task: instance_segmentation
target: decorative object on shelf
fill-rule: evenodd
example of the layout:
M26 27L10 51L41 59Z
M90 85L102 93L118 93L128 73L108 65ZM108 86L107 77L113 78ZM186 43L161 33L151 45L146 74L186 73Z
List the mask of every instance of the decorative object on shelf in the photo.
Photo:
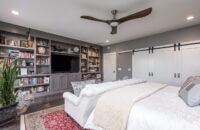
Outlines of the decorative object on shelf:
M81 67L81 72L87 72L87 68L83 67L82 69Z
M45 90L44 86L40 86L36 88L36 92L41 92L45 91Z
M0 35L0 44L4 44L5 46L5 35L4 37L2 32Z
M67 48L67 53L73 53L72 49L71 48Z
M15 58L19 57L19 50L8 50L10 58L11 57L15 57Z
M46 52L46 48L42 47L38 47L38 52L39 54L43 54L43 56Z
M81 58L83 59L87 59L87 55L85 54L81 54Z
M19 46L19 42L16 40L8 40L10 39L6 40L6 45L13 46Z
M41 40L37 42L37 46L44 46L48 47L48 42L44 40Z
M31 31L29 27L29 30L27 34L28 34L27 41L28 43L28 47L32 48L33 44L33 42L31 40L31 35L30 31Z
M49 83L49 77L44 77L44 83Z
M101 74L96 74L96 78L101 78Z
M20 74L23 75L27 75L27 68L20 68Z
M16 117L17 115L16 107L17 103L16 100L16 96L17 94L15 92L14 84L17 77L18 71L16 65L17 67L17 60L14 60L11 64L7 64L7 58L5 58L3 64L1 66L2 72L0 76L0 104L4 107L0 107L0 124L3 123L4 123Z
M20 40L20 45L21 47L25 47L28 48L29 47L28 42L27 40Z
M8 50L2 49L0 49L0 56L4 57L8 57L9 55L10 54L6 51Z
M73 50L76 54L77 53L79 52L79 47L74 47Z

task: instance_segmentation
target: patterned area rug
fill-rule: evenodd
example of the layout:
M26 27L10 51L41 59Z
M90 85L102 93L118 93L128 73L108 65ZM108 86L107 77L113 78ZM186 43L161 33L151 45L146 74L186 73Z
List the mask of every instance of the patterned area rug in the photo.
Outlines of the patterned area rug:
M66 114L64 110L64 105L59 106L46 109L32 113L28 114L27 113L24 117L25 126L26 130L81 130L81 128L78 123L77 123L71 118L66 116Z

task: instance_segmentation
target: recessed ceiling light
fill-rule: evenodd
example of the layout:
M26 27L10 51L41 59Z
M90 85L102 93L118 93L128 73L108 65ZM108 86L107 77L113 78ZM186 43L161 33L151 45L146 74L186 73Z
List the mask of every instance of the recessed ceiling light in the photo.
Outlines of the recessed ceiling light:
M19 12L15 10L12 10L11 13L15 15L19 15Z
M189 22L189 20L193 20L194 18L194 16L189 16L186 18Z
M110 40L106 40L106 43L110 42L108 41Z

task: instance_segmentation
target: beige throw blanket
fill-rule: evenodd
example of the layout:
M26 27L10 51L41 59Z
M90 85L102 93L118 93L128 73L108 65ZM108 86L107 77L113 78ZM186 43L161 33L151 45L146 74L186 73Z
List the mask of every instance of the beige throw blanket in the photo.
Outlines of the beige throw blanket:
M99 99L96 106L94 114L94 118L93 122L97 125L107 130L125 130L128 120L131 108L137 102L153 94L166 86L165 84L153 83L140 83L142 84L133 85L113 90L114 91L109 91L103 94Z

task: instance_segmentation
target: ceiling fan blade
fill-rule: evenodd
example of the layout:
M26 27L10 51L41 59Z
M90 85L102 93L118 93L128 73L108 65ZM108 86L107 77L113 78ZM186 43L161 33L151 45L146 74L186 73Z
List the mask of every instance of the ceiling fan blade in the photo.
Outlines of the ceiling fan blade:
M130 20L144 17L148 15L152 12L152 8L149 8L141 11L128 16L121 18L117 20L119 23L122 23Z
M111 34L117 34L117 26L115 26L113 27L112 28Z
M84 19L91 20L101 22L108 23L108 20L103 20L99 19L89 16L82 16L80 17Z

